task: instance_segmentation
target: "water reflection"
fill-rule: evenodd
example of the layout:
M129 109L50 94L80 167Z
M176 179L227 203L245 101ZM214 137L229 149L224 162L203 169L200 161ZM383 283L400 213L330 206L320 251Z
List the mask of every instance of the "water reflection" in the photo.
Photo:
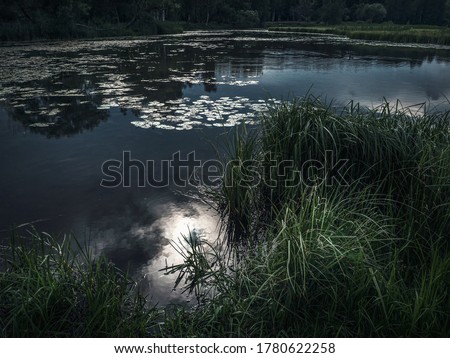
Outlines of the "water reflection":
M104 253L123 269L129 269L135 279L140 279L145 292L161 303L185 301L185 297L171 290L175 278L165 276L159 270L165 266L178 263L181 258L168 243L195 229L209 241L218 238L217 216L200 202L178 193L179 188L119 188L111 190L100 187L102 163L106 160L122 158L122 151L131 151L133 157L142 160L154 160L158 169L162 160L170 159L175 152L189 153L195 151L200 160L209 160L217 155L208 142L219 143L225 127L232 127L243 121L257 121L257 114L283 99L309 92L345 103L351 100L370 106L379 104L385 98L390 101L402 100L404 106L429 101L432 106L443 103L444 109L450 106L446 99L450 97L450 48L433 48L370 46L336 36L299 35L253 31L243 32L221 31L135 39L38 43L0 47L0 154L2 162L0 181L0 231L4 237L11 224L35 222L38 229L54 233L71 231L79 238L88 240L97 254Z
M175 202L165 196L164 201L154 200L150 203L135 202L131 206L132 200L120 212L111 213L95 223L95 232L90 232L95 239L91 244L94 254L103 254L115 262L121 269L130 271L134 279L140 283L141 292L150 298L153 303L184 303L192 298L182 291L183 282L175 291L173 287L177 275L168 275L161 269L182 263L182 257L173 244L179 244L184 242L183 236L188 238L191 233L195 233L200 238L213 244L219 240L219 219L217 215L211 208L200 201L192 198L180 198ZM111 216L116 218L115 223L110 220Z
M108 108L131 109L137 120L131 122L141 128L156 128L185 130L197 127L226 124L231 127L245 118L252 117L263 108L261 100L285 98L289 95L301 95L310 89L316 94L343 101L355 100L369 105L379 103L384 97L393 101L400 99L407 105L425 101L438 102L450 94L448 71L449 49L383 46L369 46L337 36L304 35L262 32L224 32L189 33L182 35L133 40L81 41L31 44L27 46L2 47L0 56L2 84L0 96L11 118L20 122L27 130L53 137L76 134L94 128L108 119ZM207 105L203 102L205 94L209 95ZM240 109L243 97L246 104Z
M152 258L148 263L141 268L140 273L145 279L142 286L145 292L153 297L153 300L160 302L168 299L173 302L190 300L192 298L182 293L184 282L176 289L168 291L168 288L173 287L176 277L173 275L167 275L161 269L182 263L182 257L177 250L189 247L184 241L191 236L195 236L202 240L215 244L219 239L219 227L218 216L203 204L193 202L187 207L181 207L177 204L173 204L165 206L166 211L164 216L153 224L150 229L158 231L162 236L173 242L170 244L164 245L156 257Z

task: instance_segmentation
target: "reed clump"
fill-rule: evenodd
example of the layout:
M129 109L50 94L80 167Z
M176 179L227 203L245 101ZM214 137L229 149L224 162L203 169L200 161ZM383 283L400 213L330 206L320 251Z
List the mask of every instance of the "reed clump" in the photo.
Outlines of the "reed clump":
M416 43L446 45L450 45L450 30L446 27L419 25L401 25L389 23L381 24L348 23L343 25L329 26L324 25L274 26L269 27L269 31L283 31L318 34L325 33L346 36L353 39L357 39L377 41L383 41L403 43Z
M222 184L205 192L222 217L228 246L207 242L194 231L174 245L184 259L184 263L166 268L167 274L178 274L175 283L198 297L197 305L192 309L184 307L149 308L128 277L103 258L95 258L84 248L70 249L70 239L57 240L45 234L32 233L29 241L13 234L10 245L3 249L6 267L0 274L0 331L2 336L101 337L134 336L195 337L448 337L450 302L449 296L450 278L449 234L450 228L450 113L421 110L416 112L397 103L384 105L371 110L352 103L340 110L309 96L270 108L257 126L239 126L225 142L225 150L218 150L224 163Z
M274 108L262 118L260 127L241 129L228 143L228 162L234 163L224 174L224 184L211 196L224 216L232 249L240 253L225 275L224 265L211 264L207 273L221 276L221 285L214 284L217 292L193 312L183 312L184 319L171 319L167 326L173 336L181 333L206 336L232 336L385 337L448 336L450 265L449 245L450 219L450 134L449 113L417 113L398 104L391 105L387 103L373 110L363 109L353 104L340 111L325 105L317 98L307 97ZM318 170L326 160L345 162L336 181L331 170ZM233 181L227 180L232 171Z
M149 335L149 330L156 323L157 311L147 306L145 300L136 289L135 284L126 275L104 258L94 258L86 247L71 247L74 240L70 237L56 239L47 234L32 232L25 236L14 233L9 246L2 251L2 256L6 262L5 270L0 272L0 336L5 337L141 337Z

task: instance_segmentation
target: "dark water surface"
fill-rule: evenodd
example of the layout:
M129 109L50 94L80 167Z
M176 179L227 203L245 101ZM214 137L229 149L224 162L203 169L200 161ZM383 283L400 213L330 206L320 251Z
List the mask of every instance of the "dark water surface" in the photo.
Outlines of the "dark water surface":
M12 226L32 222L38 229L53 233L73 233L81 240L90 240L95 253L104 253L124 269L129 268L136 279L142 279L147 292L158 302L180 301L179 293L170 291L174 277L163 277L158 270L168 264L179 262L180 258L168 243L193 230L207 238L218 236L217 216L202 201L195 199L195 188L181 188L171 185L165 188L137 187L136 179L129 188L101 188L102 163L109 159L121 159L124 151L130 151L133 158L159 162L170 159L179 150L182 157L195 150L197 159L206 160L216 157L210 143L220 143L223 133L242 121L257 122L257 113L266 109L267 105L308 92L335 100L338 106L353 100L367 106L377 106L385 99L394 102L399 98L406 107L426 102L427 107L449 108L450 88L450 47L388 46L351 41L337 36L296 35L258 31L233 32L189 32L183 35L132 39L92 40L0 45L0 156L1 160L0 191L0 233L3 241Z

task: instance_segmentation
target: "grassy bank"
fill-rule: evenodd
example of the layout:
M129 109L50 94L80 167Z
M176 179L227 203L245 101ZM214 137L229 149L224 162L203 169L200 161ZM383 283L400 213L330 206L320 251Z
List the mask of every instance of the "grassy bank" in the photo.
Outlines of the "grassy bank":
M344 24L331 26L321 25L299 25L293 26L288 24L270 25L269 31L283 31L313 33L326 33L346 36L353 39L395 42L404 43L427 43L445 45L450 45L450 29L447 27L416 25L377 24L346 23Z
M0 337L146 337L154 325L158 314L156 310L146 307L144 298L137 293L135 284L123 273L104 258L94 259L86 248L72 247L74 240L70 237L57 240L46 234L31 233L25 237L13 235L9 246L1 250L2 265L7 265L0 275Z
M233 163L225 172L225 185L210 194L226 221L230 242L240 254L230 274L217 253L202 254L198 248L191 249L191 255L202 256L205 260L187 260L181 271L196 272L192 283L214 288L216 293L211 300L194 312L185 312L182 320L177 315L166 326L170 334L178 335L182 332L204 336L334 336L349 337L372 336L383 337L448 336L450 304L448 292L450 277L449 233L450 229L450 134L449 113L416 116L403 108L386 105L375 111L366 111L354 106L338 115L315 99L308 98L282 106L263 118L261 126L251 131L242 129L228 144L228 156L224 159ZM338 177L331 163L336 163L345 160ZM205 269L205 262L210 262L209 269Z
M338 114L315 98L305 98L276 107L263 117L259 126L252 128L240 127L226 143L223 161L230 163L223 174L224 184L206 193L222 216L229 245L223 250L195 238L186 238L183 264L166 269L179 277L178 281L197 295L200 303L193 311L180 307L154 310L145 308L141 297L132 290L126 277L103 259L94 260L89 255L73 256L68 248L45 235L34 235L31 243L13 241L7 251L8 269L0 275L0 323L2 336L139 336L152 334L167 337L362 337L445 337L449 335L450 287L449 233L450 229L450 113L417 115L399 106L385 105L370 112L354 104ZM155 323L163 319L165 324L160 326Z

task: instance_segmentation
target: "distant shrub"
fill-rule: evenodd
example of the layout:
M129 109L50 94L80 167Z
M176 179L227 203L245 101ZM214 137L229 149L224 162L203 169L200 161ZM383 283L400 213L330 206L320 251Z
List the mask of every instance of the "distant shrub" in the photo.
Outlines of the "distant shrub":
M357 20L368 21L378 23L382 22L386 18L387 12L386 8L380 3L375 3L369 4L363 3L358 5L355 12L355 16Z
M334 1L332 0L325 0L322 6L319 10L320 16L320 20L328 24L337 24L341 23L344 18L344 16L347 11L347 9L345 5L345 1L341 0Z
M445 8L444 20L447 25L450 25L450 0L447 0Z

